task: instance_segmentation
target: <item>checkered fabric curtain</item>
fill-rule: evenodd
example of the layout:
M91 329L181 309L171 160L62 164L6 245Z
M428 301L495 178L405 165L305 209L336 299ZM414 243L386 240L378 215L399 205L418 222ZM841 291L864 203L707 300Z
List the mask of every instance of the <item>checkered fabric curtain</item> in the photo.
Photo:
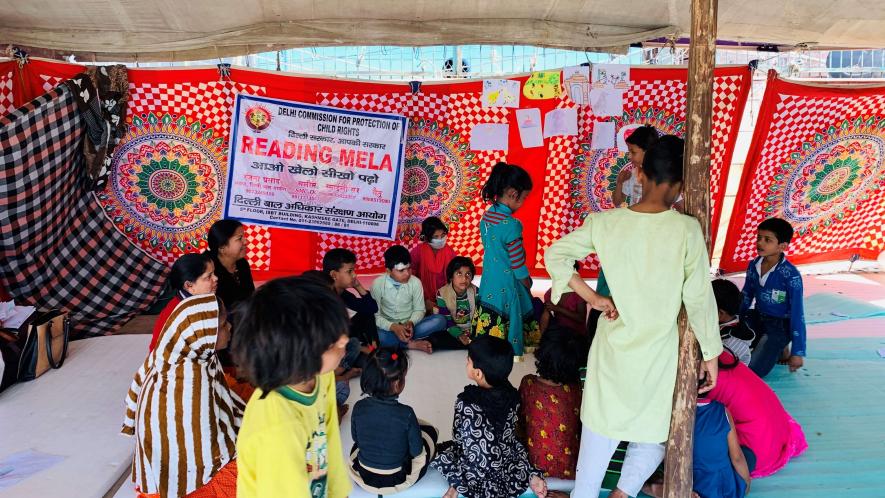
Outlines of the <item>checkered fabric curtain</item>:
M82 122L73 93L63 84L0 119L0 162L3 166L0 176L0 283L8 289L17 303L34 305L40 308L59 308L69 312L72 322L72 333L75 338L109 334L134 314L148 306L160 291L167 269L133 246L104 216L98 203L90 192L80 145L83 138Z
M725 271L742 271L756 255L756 236L758 224L770 217L780 217L790 222L795 231L786 255L795 263L840 260L846 261L855 255L874 260L885 248L885 85L848 87L832 85L806 84L784 80L771 72L736 200L723 251L721 266Z

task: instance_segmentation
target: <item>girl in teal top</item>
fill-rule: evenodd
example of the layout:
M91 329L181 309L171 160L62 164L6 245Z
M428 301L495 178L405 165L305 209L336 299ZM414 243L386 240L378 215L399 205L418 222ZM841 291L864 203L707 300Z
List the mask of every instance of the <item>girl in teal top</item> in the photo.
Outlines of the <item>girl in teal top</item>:
M483 200L492 203L480 222L480 234L484 250L483 273L477 299L477 311L474 323L474 336L487 334L508 340L517 356L522 356L526 337L530 345L537 343L539 327L534 315L530 291L532 283L526 264L521 222L512 216L524 203L532 188L532 182L527 172L521 167L500 162L493 169L482 191Z

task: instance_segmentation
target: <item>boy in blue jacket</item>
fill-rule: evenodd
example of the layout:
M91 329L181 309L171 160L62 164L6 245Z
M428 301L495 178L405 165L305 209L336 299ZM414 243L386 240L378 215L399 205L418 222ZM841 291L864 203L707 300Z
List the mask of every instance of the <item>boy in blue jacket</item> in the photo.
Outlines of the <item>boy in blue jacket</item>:
M779 218L769 218L758 226L757 247L759 256L749 264L742 293L741 315L750 320L760 338L753 352L749 366L760 377L765 377L777 362L786 346L792 342L788 363L791 373L802 367L806 353L806 331L803 304L803 287L801 275L794 265L787 260L784 254L793 236L793 228L787 221ZM750 309L755 301L755 310Z

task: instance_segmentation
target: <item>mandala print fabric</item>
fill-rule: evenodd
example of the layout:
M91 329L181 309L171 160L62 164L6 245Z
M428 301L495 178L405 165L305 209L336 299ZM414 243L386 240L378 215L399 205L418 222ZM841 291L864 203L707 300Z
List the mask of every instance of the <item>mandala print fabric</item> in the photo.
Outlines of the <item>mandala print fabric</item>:
M263 88L223 81L192 83L131 83L129 109L127 116L128 131L115 150L106 188L96 195L106 215L123 234L154 259L169 265L182 254L201 251L207 247L206 235L211 225L221 217L226 183L230 109L236 94L240 92L263 95ZM260 270L269 268L270 250L269 230L265 228L247 226L247 257L253 270Z
M549 141L547 172L538 237L538 248L534 265L536 269L544 268L544 252L548 246L580 225L589 213L613 208L612 193L615 188L618 173L629 164L626 153L616 148L597 150L591 148L593 126L596 121L614 121L616 132L622 133L622 128L648 124L656 128L660 134L684 136L686 104L687 70L633 69L631 73L632 84L624 95L624 112L612 118L595 116L587 105L579 107L579 137L555 137ZM711 235L716 233L727 176L741 115L745 104L751 76L749 69L741 66L715 69L712 143L711 149ZM585 261L582 269L595 272L600 268L594 254ZM572 107L574 103L564 98L559 107Z
M781 217L792 223L795 233L787 253L792 262L799 263L847 258L855 254L867 258L876 258L885 247L885 93L885 87L842 89L802 85L781 80L772 74L769 79L757 127L736 201L735 212L745 214L732 218L724 248L721 267L730 271L742 271L756 255L756 231L759 223L770 217Z

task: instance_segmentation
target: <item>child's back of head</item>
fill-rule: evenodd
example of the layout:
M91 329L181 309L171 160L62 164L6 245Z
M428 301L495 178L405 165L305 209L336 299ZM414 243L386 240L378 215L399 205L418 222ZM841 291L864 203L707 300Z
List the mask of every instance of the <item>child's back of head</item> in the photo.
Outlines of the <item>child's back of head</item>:
M409 365L409 357L404 349L383 347L373 352L367 361L360 378L360 385L363 393L371 397L382 398L398 395L405 386L405 379Z
M482 371L486 383L493 387L502 387L511 386L508 379L513 367L514 352L512 346L506 340L489 335L482 335L472 341L468 347L468 356L472 363L474 368Z
M643 160L642 168L646 178L657 184L669 184L674 185L683 181L683 168L684 140L674 135L665 135L652 144L645 154Z
M734 283L727 279L716 279L711 282L717 306L717 308L730 317L733 317L738 314L742 300L742 295L740 290Z
M572 331L553 324L542 335L538 350L535 353L536 360L535 364L539 377L558 384L577 384L580 380L580 371L587 363L587 348L584 339L578 336Z
M272 280L262 286L240 307L232 347L233 353L239 369L250 383L262 390L264 395L278 388L307 381L320 373L325 367L323 359L325 353L348 332L348 322L344 304L327 286L305 277L288 277Z

